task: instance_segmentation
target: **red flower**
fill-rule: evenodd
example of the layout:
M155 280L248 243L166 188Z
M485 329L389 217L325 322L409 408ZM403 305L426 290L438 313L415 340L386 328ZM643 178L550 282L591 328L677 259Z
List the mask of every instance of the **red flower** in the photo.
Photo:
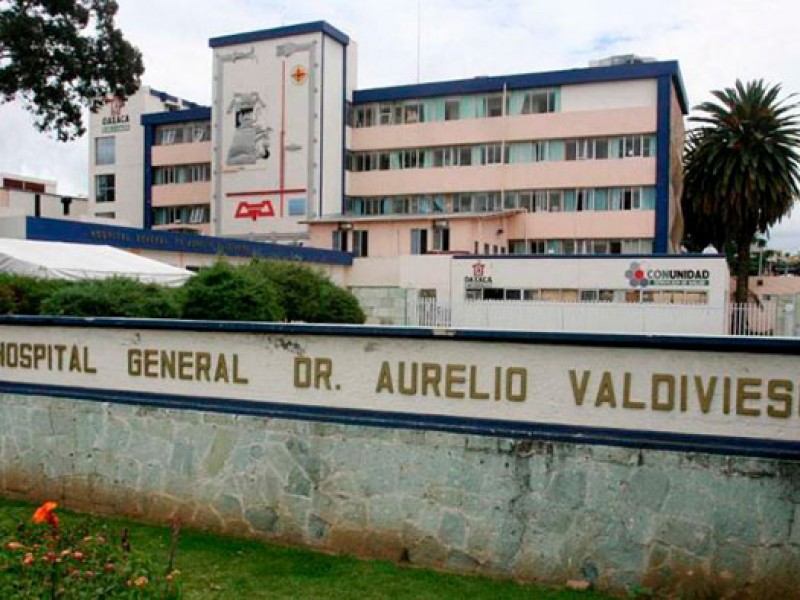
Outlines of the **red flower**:
M38 524L47 523L55 529L58 527L58 518L54 513L54 511L58 506L56 502L49 501L45 503L36 510L33 516L33 522Z

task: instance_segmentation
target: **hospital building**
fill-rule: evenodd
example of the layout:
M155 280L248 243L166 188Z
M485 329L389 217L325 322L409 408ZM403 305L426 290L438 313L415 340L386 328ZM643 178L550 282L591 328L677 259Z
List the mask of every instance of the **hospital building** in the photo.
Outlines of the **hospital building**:
M318 247L352 252L356 257L388 257L418 254L663 254L677 251L683 230L680 209L680 161L686 100L678 64L629 56L612 58L584 68L365 89L357 88L357 50L351 38L323 21L214 38L209 42L213 56L212 107L204 107L146 88L123 104L111 102L91 119L89 212L130 226Z
M145 87L124 102L111 98L90 120L90 192L82 223L24 217L27 238L112 244L193 270L223 255L240 262L251 257L293 258L315 264L357 296L372 322L578 330L724 332L729 285L724 257L680 255L683 222L680 208L682 152L687 101L678 64L629 55L606 58L578 68L364 89L357 87L357 45L343 32L322 21L211 38L211 107ZM433 302L434 320L415 313L426 302Z

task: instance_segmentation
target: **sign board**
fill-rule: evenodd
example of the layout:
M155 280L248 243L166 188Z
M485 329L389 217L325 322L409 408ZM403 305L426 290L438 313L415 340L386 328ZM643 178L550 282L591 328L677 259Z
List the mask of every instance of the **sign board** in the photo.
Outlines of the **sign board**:
M482 334L488 339L438 338L421 329L417 338L378 328L265 325L250 331L220 331L224 324L210 324L207 331L184 331L193 324L126 326L122 320L113 326L0 325L0 385L6 391L17 389L79 397L187 405L201 410L211 402L216 409L291 416L295 413L371 423L401 423L474 432L542 432L549 437L573 437L582 441L610 439L655 443L692 439L702 447L730 449L738 444L758 441L763 448L783 444L800 455L800 359L796 355L692 350L690 338L682 343L683 348L665 349L651 338L637 338L644 347L610 343L594 348L599 336L550 336L551 342L520 334Z

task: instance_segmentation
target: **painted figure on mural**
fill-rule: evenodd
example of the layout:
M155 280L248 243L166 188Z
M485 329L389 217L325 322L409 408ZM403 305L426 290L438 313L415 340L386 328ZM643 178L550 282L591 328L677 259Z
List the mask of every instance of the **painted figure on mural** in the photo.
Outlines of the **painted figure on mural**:
M227 164L232 165L251 165L262 159L268 159L270 155L270 142L269 138L272 128L261 124L261 117L266 107L257 92L248 92L242 93L236 92L227 110L227 114L234 114L235 131L228 151Z

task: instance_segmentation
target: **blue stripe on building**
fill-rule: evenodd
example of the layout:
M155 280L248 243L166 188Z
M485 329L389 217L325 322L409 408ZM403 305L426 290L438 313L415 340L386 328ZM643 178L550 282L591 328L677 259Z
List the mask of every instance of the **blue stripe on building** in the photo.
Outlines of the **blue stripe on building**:
M35 240L107 245L122 248L209 255L245 257L286 260L314 263L340 265L351 265L353 259L351 254L338 251L233 239L174 232L140 229L53 219L26 217L26 238Z

